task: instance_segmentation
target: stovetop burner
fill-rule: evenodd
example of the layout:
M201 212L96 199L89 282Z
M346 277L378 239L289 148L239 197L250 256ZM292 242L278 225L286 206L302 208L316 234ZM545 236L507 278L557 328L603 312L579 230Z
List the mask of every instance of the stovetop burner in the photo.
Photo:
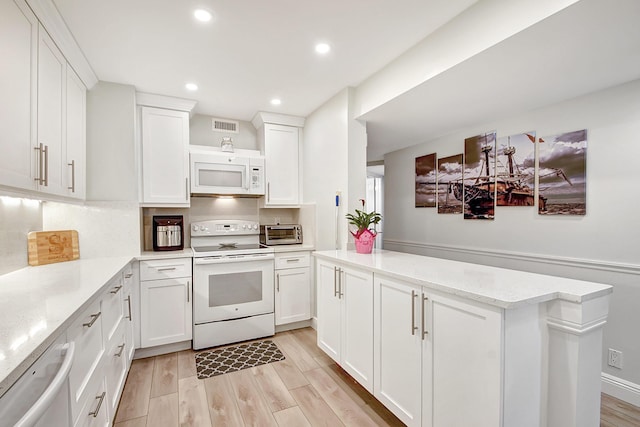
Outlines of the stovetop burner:
M240 220L208 220L192 223L190 228L191 232L191 245L195 257L204 257L225 255L247 255L273 252L273 248L268 247L259 243L259 228L257 222Z

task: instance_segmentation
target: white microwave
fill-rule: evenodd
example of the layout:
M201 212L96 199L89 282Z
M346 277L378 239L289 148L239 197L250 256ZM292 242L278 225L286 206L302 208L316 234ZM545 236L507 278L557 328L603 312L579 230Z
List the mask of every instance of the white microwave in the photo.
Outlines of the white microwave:
M264 168L265 163L264 157L259 155L259 151L249 150L238 150L232 153L219 151L214 148L191 146L190 151L191 194L195 196L218 195L229 195L253 197L265 195Z

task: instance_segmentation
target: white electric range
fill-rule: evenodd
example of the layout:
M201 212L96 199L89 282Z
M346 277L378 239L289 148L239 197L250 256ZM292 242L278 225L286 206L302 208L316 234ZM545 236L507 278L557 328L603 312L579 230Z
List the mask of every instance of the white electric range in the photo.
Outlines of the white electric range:
M193 338L193 349L199 349L261 337L275 335L274 306L274 249L259 243L259 227L257 222L240 220L209 220L191 223L191 247L194 253L193 266L193 317L194 321Z

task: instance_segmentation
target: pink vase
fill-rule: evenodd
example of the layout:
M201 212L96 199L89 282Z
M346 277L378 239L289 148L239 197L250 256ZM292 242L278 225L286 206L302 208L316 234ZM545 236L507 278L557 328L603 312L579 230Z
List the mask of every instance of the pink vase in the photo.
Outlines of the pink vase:
M368 230L366 230L358 237L354 237L356 250L357 253L366 254L370 254L372 251L374 245L375 239L376 234L375 234Z

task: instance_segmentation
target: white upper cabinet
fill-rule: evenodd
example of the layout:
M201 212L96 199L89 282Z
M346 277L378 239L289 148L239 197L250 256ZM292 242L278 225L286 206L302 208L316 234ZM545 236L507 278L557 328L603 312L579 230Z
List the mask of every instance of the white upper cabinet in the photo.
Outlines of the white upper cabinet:
M305 122L302 118L265 113L258 113L252 121L257 130L259 147L265 158L265 175L266 189L262 207L297 207L301 203L300 186L300 170L299 163L302 140L302 127Z
M141 175L142 185L142 204L146 206L189 207L190 203L189 162L189 112L196 102L155 95L137 93L137 100L140 107L140 116L142 155ZM166 104L167 108L158 108Z
M67 194L68 196L80 199L85 199L86 189L86 88L72 68L67 63L66 84L66 165L65 170Z
M0 158L0 185L29 190L35 189L36 185L32 171L34 167L36 136L37 78L38 20L24 2L7 0L0 2L0 56L4 59L0 69L0 147L2 154Z
M50 195L84 199L85 190L86 98L86 88L73 70L56 44L23 0L4 1L0 6L0 55L7 60L0 69L0 146L3 153L0 163L0 185L20 190L36 191Z

